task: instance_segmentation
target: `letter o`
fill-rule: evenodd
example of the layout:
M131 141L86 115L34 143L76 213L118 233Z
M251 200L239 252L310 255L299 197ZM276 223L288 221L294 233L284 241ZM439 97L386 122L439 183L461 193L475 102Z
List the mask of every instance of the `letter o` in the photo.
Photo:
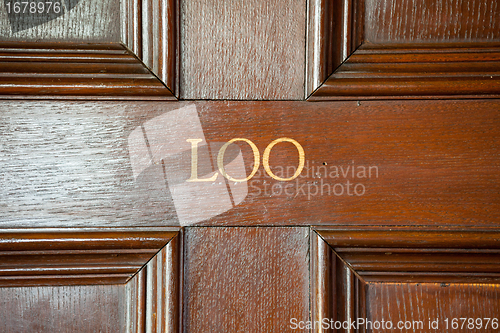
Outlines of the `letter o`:
M298 177L302 171L304 167L305 161L305 154L302 146L296 141L292 139L288 138L280 138L271 142L266 148L263 155L263 164L264 168L269 175L274 179L281 181L289 181L294 179ZM273 147L280 142L289 142L295 145L299 153L299 166L293 176L289 178L282 178L275 175L272 172L269 165L269 159L270 153Z
M251 141L247 139L243 138L234 138L229 141L223 145L219 151L217 158L217 163L219 170L223 176L227 178L228 180L238 182L242 182L250 180L255 174L258 170L260 163L260 154L255 144ZM250 175L243 179L237 179L233 178L226 173L224 167L223 161L225 152L228 146L232 143L238 141L243 141L249 144L253 152L254 156L254 166L252 171Z

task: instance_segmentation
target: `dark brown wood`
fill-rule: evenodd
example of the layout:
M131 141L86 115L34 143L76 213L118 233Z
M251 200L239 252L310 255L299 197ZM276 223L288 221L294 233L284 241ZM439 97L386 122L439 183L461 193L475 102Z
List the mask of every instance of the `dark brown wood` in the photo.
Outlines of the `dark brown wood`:
M309 100L314 101L337 99L360 99L417 98L492 98L500 97L500 44L487 43L475 45L423 45L418 47L413 44L409 47L404 45L376 45L364 44L343 63L313 95Z
M250 0L243 2L228 0L180 1L181 32L180 99L200 99L301 100L304 94L306 11L306 0L293 1L281 0L272 3L259 0Z
M121 26L122 41L144 64L148 68L173 92L179 91L178 90L176 81L178 77L177 73L178 43L178 0L165 0L157 1L149 0L145 1L131 0L120 1L122 17L121 18L122 28Z
M166 244L177 234L179 228L130 228L126 229L110 228L80 228L48 229L41 228L37 229L6 229L0 230L0 286L59 285L100 284L108 284L125 283Z
M368 292L369 303L368 310L368 318L373 321L392 321L395 327L399 321L406 323L408 329L399 330L403 332L439 332L451 331L464 333L469 332L484 332L493 333L498 332L498 327L491 323L498 322L500 311L500 292L498 284L458 284L436 283L415 283L407 284L378 283L369 285ZM429 323L437 322L437 329L429 329ZM388 329L373 329L373 332L386 333ZM452 322L456 317L457 329L452 329ZM474 324L470 327L466 327L470 324L469 318L473 318ZM490 318L488 327L486 327L487 318ZM482 322L476 322L480 317ZM459 318L466 318L463 326L464 321Z
M110 229L66 229L50 232L43 229L31 233L26 229L8 232L2 229L0 247L2 258L2 268L9 262L14 262L19 266L23 264L24 274L31 274L36 280L26 280L29 275L17 277L21 287L6 287L6 280L2 280L0 291L0 318L4 332L54 332L59 330L85 332L110 331L115 332L181 332L182 244L182 233L173 228L141 229L128 228L124 230ZM52 272L58 276L34 276L37 272L36 268L44 266L50 270L54 271L59 267L65 267L80 275L83 268L87 273L86 277L65 276L63 271ZM120 269L135 266L135 272L130 269L129 275L136 274L125 284L125 277L118 279ZM98 267L109 276L103 278L89 273L93 267ZM39 260L37 267L23 259L29 256ZM66 286L80 283L91 284L112 283L112 285L78 286ZM158 247L165 242L169 243L158 252ZM44 284L63 285L58 287L50 286L43 287ZM57 242L48 236L57 237ZM7 271L2 269L2 276ZM136 258L142 258L142 263ZM116 263L122 266L116 268ZM75 263L81 266L76 268Z
M497 154L498 150L497 134L499 126L498 103L493 101L436 101L431 104L425 101L361 102L296 103L274 102L251 103L237 102L206 102L197 104L207 142L226 142L233 138L247 138L253 141L262 153L270 142L282 137L293 138L302 145L305 153L306 166L298 178L290 182L281 182L268 177L263 168L248 182L249 194L243 202L228 212L204 222L203 225L330 225L334 224L405 225L497 225L499 217L499 179ZM274 148L269 164L279 173L278 167L297 167L297 151L293 145L280 144ZM379 173L362 179L349 175L345 178L340 174L341 166L346 172L348 165L377 166ZM346 190L334 192L332 187L348 180L353 184L362 183L367 190L363 195L347 194ZM247 144L241 143L248 175L253 165L253 155ZM284 188L291 185L287 194Z
M168 100L175 100L177 74L178 40L177 1L173 0L141 2L132 0L120 1L121 17L121 36L123 45L119 43L117 36L104 38L110 44L88 44L96 38L87 38L83 44L81 38L69 39L80 43L54 43L54 39L44 38L49 42L19 42L30 38L17 39L12 36L6 39L9 43L0 43L0 98L27 98L43 99ZM86 3L86 6L76 6L80 13L85 10L98 20L110 13L100 11L102 4ZM116 28L115 34L109 25L106 32L111 36L118 35L119 23L116 13L119 9L116 1L111 20ZM92 24L87 19L77 23L84 26ZM106 2L104 6L108 12L113 6ZM98 31L94 35L99 41ZM69 26L62 29L73 30ZM38 27L35 31L44 30ZM75 9L63 17L70 15ZM93 25L91 29L99 29Z
M309 228L187 228L185 236L184 303L184 332L295 332L290 326L290 319L295 318L299 321L309 320L308 240Z
M23 98L60 99L134 99L162 100L175 99L171 92L131 53L119 44L83 44L51 43L0 43L0 98Z
M309 25L312 32L309 37L309 68L305 94L310 93L309 101L330 100L344 100L422 98L497 98L500 92L500 79L498 73L498 60L500 29L496 13L500 9L494 1L451 2L431 1L416 2L409 0L359 0L347 5L341 1L332 3L338 5L336 13L343 9L341 17L323 9L325 5L317 5L319 9L309 16ZM328 52L332 45L338 52ZM322 85L325 75L329 77Z
M157 254L127 283L126 290L127 307L126 318L127 332L134 332L141 333L146 331L158 333L169 332L182 332L181 328L182 322L182 283L183 279L182 264L183 260L182 255L182 232L180 232Z
M246 138L253 141L262 155L268 145L277 138L290 137L302 145L305 153L305 168L297 179L287 182L275 180L266 174L261 161L257 174L246 184L248 192L241 203L194 223L209 226L232 225L330 225L334 224L365 225L472 225L496 226L500 217L498 140L500 119L498 101L464 101L411 101L329 102L195 102L171 103L141 102L124 105L110 102L2 102L0 106L3 114L1 132L4 139L0 166L5 176L1 190L0 220L3 227L30 227L34 220L37 226L147 226L180 225L162 168L151 170L149 177L136 182L130 165L129 138L131 132L145 126L148 130L158 128L158 136L149 135L150 148L158 152L173 141L182 153L164 161L179 175L179 183L185 183L191 173L191 144L185 140L197 133L161 122L162 117L183 107L196 108L207 143L224 143L234 138ZM297 167L298 151L291 143L276 145L270 156L270 165L276 173L280 167ZM205 199L192 196L181 198L181 203L187 206L207 202L206 211L211 212L218 202L212 191ZM247 176L255 163L250 147L243 141L240 145ZM359 195L347 193L347 182L364 185L365 192ZM361 178L350 172L353 166L376 167ZM30 154L37 157L36 164L22 157ZM207 185L215 188L223 179L219 173L219 179ZM343 193L339 187L333 191L334 184L343 184ZM148 154L145 142L144 155Z
M120 0L57 0L45 5L43 13L30 13L30 7L24 9L25 5L21 3L20 12L15 16L14 7L15 1L2 1L0 8L2 14L0 20L0 41L29 41L41 43L48 42L71 42L94 43L118 43L120 39ZM55 14L54 6L57 1L60 5L61 11ZM11 15L8 14L6 3L10 3ZM33 1L37 3L42 1Z
M364 25L360 23L364 21L364 4L365 0L314 0L308 2L307 57L307 66L306 97L319 87L333 72L340 65L360 46L363 41L363 33Z
M25 333L80 332L84 333L103 332L132 332L127 330L125 314L125 285L95 285L87 286L27 287L29 286L6 288L0 288L0 319L2 333Z
M364 323L356 325L355 332L388 332L387 327L379 324L390 322L394 329L400 323L414 326L403 328L403 332L430 331L431 322L438 320L437 327L432 326L434 330L450 331L453 318L499 318L498 300L500 293L498 286L500 275L499 262L500 234L497 228L468 229L456 228L432 228L344 226L316 227L312 233L311 276L312 318L321 323L314 326L312 332L350 332L346 329L332 330L332 322L359 322L358 319L371 321L372 325ZM487 332L496 332L490 321L490 326L481 328ZM457 332L470 332L470 328L464 327ZM370 328L376 320L380 327Z
M311 332L316 332L320 333L333 331L330 320L342 323L347 322L356 318L366 318L366 308L364 304L366 301L366 293L368 286L364 280L352 270L346 262L342 260L316 232L312 231L311 236L311 291L310 295L311 299L311 320L310 324Z
M378 44L399 42L404 43L415 43L430 42L434 43L463 42L482 42L500 41L500 6L497 1L473 0L456 0L452 1L434 0L366 0L366 40Z
M0 101L0 131L2 136L0 162L2 173L0 192L0 224L1 228L78 227L149 227L171 225L179 225L173 204L161 173L161 181L154 175L147 175L140 181L135 181L130 163L128 139L131 132L147 120L163 113L166 105L159 103L146 103L148 111L135 104L126 104L114 102L10 101Z
M334 226L317 228L318 233L353 270L366 281L371 282L387 281L392 282L443 282L496 283L500 282L500 233L497 228L470 228L466 229L454 227L440 228L380 227L348 226L350 227Z
M297 332L290 327L292 317L303 321L327 318L347 321L359 318L386 320L497 316L499 272L498 223L500 216L499 108L498 95L498 18L494 1L457 1L361 0L273 2L181 1L181 12L176 1L125 0L121 3L122 43L99 46L81 43L71 54L71 67L65 61L27 65L21 61L8 61L0 68L13 83L44 83L53 79L99 80L94 89L117 89L110 98L148 99L144 90L134 96L111 83L124 79L134 81L146 73L152 82L185 98L301 99L322 83L337 68L335 82L324 85L312 99L353 99L359 102L191 102L55 101L54 95L37 96L22 93L22 85L8 87L20 95L0 103L0 226L14 232L44 233L49 226L73 233L71 227L122 230L126 237L105 236L105 250L86 233L83 238L17 237L0 244L6 274L20 273L51 279L50 283L127 283L118 285L0 288L0 321L12 332L120 331L131 332ZM189 139L199 138L199 177L218 171L217 150L230 139L243 138L253 141L261 155L258 173L248 183L218 179L194 190L187 185L193 159ZM231 144L222 163L231 167L230 175L250 174L255 155L246 142ZM267 177L261 163L268 160L273 173L282 174L285 167L295 168L302 157L308 163L295 183ZM178 233L151 259L165 225L188 225L186 237ZM334 184L362 183L363 194L334 194ZM376 175L362 178L350 174L345 167L376 167ZM65 98L99 99L95 93L70 95L81 87L70 82ZM264 152L272 141L290 137L303 147L303 153L289 142L279 142L268 157ZM425 101L358 101L362 99L416 98L439 98ZM86 271L94 280L79 278L72 273ZM482 99L441 101L445 98L477 97ZM182 56L176 45L182 32ZM182 58L181 75L174 74ZM117 56L115 46L130 63ZM47 101L24 101L28 98L43 98ZM204 217L190 219L194 211ZM292 193L284 192L292 184Z

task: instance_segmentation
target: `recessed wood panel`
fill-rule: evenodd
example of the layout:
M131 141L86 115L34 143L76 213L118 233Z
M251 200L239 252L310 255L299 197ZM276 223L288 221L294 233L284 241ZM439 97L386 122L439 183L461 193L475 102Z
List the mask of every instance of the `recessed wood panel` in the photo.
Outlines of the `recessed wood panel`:
M30 7L26 7L19 1L21 7L15 9L21 12L15 15L14 6L17 1L1 1L0 6L0 40L21 41L57 41L102 42L119 42L120 34L120 0L57 0L44 4L43 12L38 12L38 6L36 14L30 13ZM37 4L41 1L30 1ZM60 5L54 7L56 3Z
M0 229L0 286L58 285L103 284L125 283L140 270L143 265L150 259L177 234L179 228L156 228L152 229L130 228L126 229L112 228L46 228L31 229Z
M186 229L184 284L184 332L295 332L290 327L290 319L305 320L309 317L308 240L308 228L190 228Z
M409 284L387 283L374 283L367 286L367 318L372 321L390 321L394 326L401 325L407 326L399 332L444 332L448 331L459 332L498 332L500 317L500 284L459 284L437 283L413 283ZM371 332L387 332L387 329L375 328Z
M126 325L125 318L125 285L108 285L106 286L72 286L50 287L34 287L0 288L0 320L3 333L28 333L37 332L41 333L64 332L125 332Z
M5 15L0 16L0 29L5 36L0 36L0 75L3 79L0 88L0 98L13 98L58 99L113 100L117 99L136 100L162 100L175 99L177 76L178 13L177 2L173 0L145 3L130 0L88 1L71 0L46 2L37 0L29 2L9 1L0 5Z
M408 0L366 0L366 21L365 25L366 41L374 43L416 43L429 42L433 43L452 42L475 42L500 41L500 4L493 0Z
M131 50L144 64L148 68L169 88L172 93L178 95L178 89L177 85L178 75L177 71L178 63L178 24L179 16L177 0L146 1L134 0L120 0L121 20L121 42Z
M184 99L279 99L303 99L304 80L306 5L305 0L281 1L271 2L256 0L242 2L214 0L210 1L181 1L181 38L180 97Z
M316 0L313 4L314 13L309 16L307 93L310 101L347 99L351 100L368 99L445 98L497 98L499 93L498 58L498 42L500 37L499 8L496 1L432 1L382 0L366 1L362 0L333 2L336 10L332 10L324 1ZM462 57L456 53L461 53L469 59Z
M322 324L313 327L313 332L328 332L340 323L350 322L356 332L386 332L392 330L407 332L455 331L460 332L498 332L499 301L499 231L495 228L479 228L381 227L333 227L316 228L317 234L312 232L311 253L312 318Z

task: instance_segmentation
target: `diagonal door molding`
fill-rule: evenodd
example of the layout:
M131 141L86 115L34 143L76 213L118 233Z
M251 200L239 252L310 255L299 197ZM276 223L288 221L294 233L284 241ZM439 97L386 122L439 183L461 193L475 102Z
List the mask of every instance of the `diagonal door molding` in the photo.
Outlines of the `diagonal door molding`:
M309 101L379 99L497 98L500 94L500 44L498 40L500 32L495 30L496 22L491 22L493 37L485 41L478 38L470 38L471 42L454 42L452 37L448 41L434 40L419 42L412 41L405 43L397 39L382 43L369 41L372 33L366 25L368 20L376 20L366 16L367 8L381 5L374 0L310 0L308 10L308 26L306 92ZM378 21L372 24L384 25L386 30L394 26ZM422 19L419 24L423 30L429 23ZM391 0L393 6L401 6L401 0ZM453 28L444 26L445 34L452 33ZM470 31L467 36L475 36L476 31ZM472 25L463 24L465 28L474 29ZM399 31L392 34L392 38L397 38ZM477 15L481 16L481 12L477 8Z
M121 0L120 4L121 12L121 42L94 44L90 43L18 42L0 42L0 99L20 99L24 98L43 99L139 100L175 100L177 55L177 25L176 8L177 4L176 0L154 1Z
M131 227L127 228L50 228L0 229L0 287L25 286L78 285L101 284L125 284L137 274L147 263L179 234L181 228L175 227Z
M491 286L500 282L500 233L498 228L472 228L466 229L458 227L408 227L386 226L375 227L363 226L330 226L313 228L311 235L311 320L321 322L325 317L341 322L355 321L359 318L370 318L369 310L376 308L375 303L381 299L370 299L367 294L371 286L381 285L386 288L403 284L448 286L452 284L459 284L466 288L477 289L481 286ZM445 304L447 300L436 298L434 304ZM323 332L320 326L315 332Z
M132 228L68 228L0 229L0 287L59 286L82 285L124 285L125 303L126 332L179 332L181 327L182 291L182 256L183 236L182 229L177 227Z

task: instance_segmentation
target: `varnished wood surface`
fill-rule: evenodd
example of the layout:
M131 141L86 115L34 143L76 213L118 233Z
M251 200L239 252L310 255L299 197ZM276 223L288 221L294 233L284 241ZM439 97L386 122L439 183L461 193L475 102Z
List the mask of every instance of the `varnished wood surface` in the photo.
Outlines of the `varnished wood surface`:
M304 94L306 2L302 0L268 2L257 0L238 2L227 0L197 1L181 1L180 18L181 33L180 98L187 99L241 99L262 100L275 99L280 100L303 99Z
M126 285L126 304L125 308L127 333L156 332L154 333L182 332L182 311L183 265L182 232L180 232L145 265Z
M62 99L131 99L166 100L175 98L166 86L154 75L129 51L119 44L44 43L21 43L7 42L0 44L0 98L23 98Z
M308 68L306 82L306 93L310 101L329 100L432 98L495 98L499 96L500 88L496 55L499 49L500 27L497 13L500 9L496 1L432 1L392 0L343 1L325 2L318 0L311 2L308 19Z
M371 282L387 281L412 282L455 282L498 283L500 279L500 233L497 228L432 228L394 227L333 226L316 229L319 234L335 251L364 281Z
M498 132L499 126L498 101L450 101L336 102L196 102L195 106L207 142L223 143L235 138L246 138L253 141L262 154L271 141L284 137L291 137L303 146L307 165L298 178L291 182L281 182L268 177L260 162L259 173L247 183L248 193L241 203L221 214L196 223L204 225L328 225L336 224L395 225L469 225L496 226L499 218L499 187ZM187 152L165 162L188 180L191 168L190 143L185 141L191 135L180 128L174 133L155 119L192 103L143 103L23 102L1 102L1 131L3 138L0 162L3 173L0 200L1 223L3 227L84 226L144 226L179 225L178 219L163 173L159 171L139 181L134 181L128 148L128 135L144 123L155 124L165 135L150 143L163 147L175 138L177 149ZM271 168L277 173L279 167L298 167L298 150L290 143L276 145L270 157ZM346 184L347 180L365 187L364 195L335 195L331 187L338 183ZM341 166L345 171L352 166L378 167L378 174L363 178L342 175ZM245 142L240 144L247 175L252 171L253 153ZM209 217L217 198L207 197L211 204L205 208ZM294 187L287 194L282 188L289 184ZM183 204L190 205L190 197L185 197ZM331 177L336 167L339 173L337 177Z
M40 228L36 229L0 229L0 286L56 285L107 284L125 283L135 274L163 247L179 232L178 228L129 228L125 229L113 228L72 228L49 229Z
M370 284L367 290L368 306L368 318L373 321L378 320L392 321L395 325L400 321L421 321L425 324L423 329L414 328L399 330L401 332L462 332L486 332L491 333L498 332L498 328L493 328L491 320L488 328L485 328L486 319L484 319L482 328L467 328L467 322L463 328L461 318L481 318L495 318L499 321L500 307L500 284L456 284L434 283L377 283ZM439 325L437 330L429 329L429 319L433 321L438 319ZM451 329L452 318L458 318L458 329ZM387 330L375 329L372 332L387 332ZM448 331L445 325L446 317L448 321Z
M215 225L219 223L247 225L256 223L288 225L303 224L317 224L424 225L498 225L498 183L498 150L497 131L499 119L497 101L438 101L431 103L423 101L397 101L391 102L299 103L225 103L202 103L200 114L207 141L225 141L235 137L243 137L254 141L262 152L273 139L290 136L302 144L309 167L309 174L304 170L304 177L298 177L299 186L306 183L303 193L298 190L288 195L278 187L288 185L265 177L263 173L250 184L250 191L246 200L234 209L205 223ZM319 186L323 183L336 184L343 179L327 177L320 167L353 165L353 160L355 165L379 166L379 176L361 181L367 188L363 196L327 195L327 189L321 194ZM271 157L271 166L297 166L297 150L283 145ZM276 183L275 195L268 189ZM307 184L311 185L311 195L307 196ZM264 180L269 185L265 193Z
M496 43L485 43L481 44L436 44L414 45L394 44L382 45L364 44L347 59L309 99L310 101L344 99L370 99L441 98L497 98L500 93L500 45Z
M360 46L363 41L364 35L364 17L365 5L364 1L358 0L341 0L337 1L319 0L308 1L307 30L307 38L306 42L307 62L306 87L305 96L307 97L323 83L332 73L341 64Z
M496 332L498 328L492 327L491 319L499 317L498 258L498 228L484 229L434 229L403 227L336 227L316 228L311 235L311 311L313 319L331 318L341 322L346 321L369 320L373 329L367 324L360 324L358 332L389 332L388 326L379 326L390 321L393 330L404 332L450 332ZM482 328L468 327L451 330L454 317L461 326L461 318L472 318L476 326L476 318L485 318ZM331 332L328 326L317 325L311 332ZM495 274L496 278L489 280L477 273L481 271ZM489 327L485 328L486 317L490 319ZM428 326L436 320L440 323L435 326ZM399 329L396 325L410 325L405 328ZM342 328L340 332L350 331ZM445 327L448 318L448 328Z
M134 183L130 163L127 138L131 131L153 115L161 113L163 104L150 104L147 112L137 109L137 104L108 103L3 101L0 114L2 138L1 158L2 184L0 191L2 227L39 227L146 226L177 225L173 204L167 200L166 194L154 189L156 185L152 183L146 188Z
M366 0L366 38L369 42L380 43L402 42L406 43L421 42L465 42L500 41L500 5L497 1L473 0L456 0L452 1L438 0Z
M121 16L121 41L163 82L172 92L176 94L178 75L177 71L178 63L178 23L179 17L178 0L169 0L155 1L149 0L144 2L136 0L125 0L120 2Z
M302 330L291 330L290 319L309 320L308 228L188 228L186 232L184 281L185 285L184 296L184 332L296 332Z
M4 41L8 40L13 41L55 41L90 42L94 43L103 42L119 42L120 34L120 20L119 1L113 0L83 0L77 1L59 0L61 7L72 8L68 11L62 10L60 15L46 15L48 13L32 15L26 13L17 15L18 18L12 21L13 25L9 19L4 0L0 4L0 40ZM11 11L13 8L14 0L11 4ZM46 17L53 19L47 22Z
M107 285L105 286L78 286L44 287L0 288L0 320L3 333L25 333L80 332L84 333L105 332L126 332L124 285Z

